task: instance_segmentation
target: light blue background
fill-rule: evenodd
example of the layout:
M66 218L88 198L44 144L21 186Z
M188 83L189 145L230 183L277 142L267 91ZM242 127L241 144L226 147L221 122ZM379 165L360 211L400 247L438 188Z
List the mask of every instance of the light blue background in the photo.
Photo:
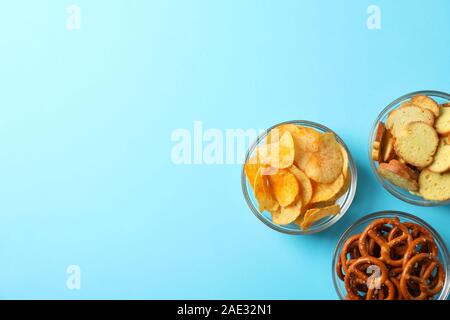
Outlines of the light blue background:
M432 224L450 246L449 207L421 208L408 205L392 197L378 184L369 169L367 153L368 132L378 112L393 99L412 91L424 89L450 91L449 0L419 1L266 1L262 0L123 1L75 0L81 8L81 30L71 31L66 28L66 7L71 1L49 1L2 1L0 16L0 298L135 298L336 299L331 277L331 256L340 233L359 217L378 210L395 209L414 213ZM202 120L205 128L266 128L278 122L295 119L315 120L335 130L347 142L359 169L359 186L352 208L338 224L321 234L300 237L284 235L267 228L249 211L242 196L239 165L177 166L171 162L171 133L178 128L192 129L194 120ZM74 263L82 269L81 290L72 292L66 288L66 268ZM367 30L365 13L369 4L381 6L382 30Z

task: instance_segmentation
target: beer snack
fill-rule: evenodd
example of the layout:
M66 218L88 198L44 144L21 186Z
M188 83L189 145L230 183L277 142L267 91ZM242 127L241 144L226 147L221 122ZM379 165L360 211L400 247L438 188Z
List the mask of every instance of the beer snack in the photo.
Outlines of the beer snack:
M422 198L426 201L436 202L445 202L450 200L450 138L450 106L448 102L440 104L432 98L424 94L414 94L409 100L405 101L398 107L390 111L384 123L382 119L378 122L373 138L370 155L372 160L377 164L377 172L380 177L396 186Z
M425 300L437 298L443 290L447 275L446 267L441 260L438 244L434 238L433 233L423 225L409 220L401 221L400 217L394 214L390 216L385 216L369 220L364 226L362 232L354 234L344 235L346 238L341 239L335 258L335 281L342 281L344 285L345 300Z
M278 225L287 225L295 222L301 230L307 230L316 222L327 217L339 214L342 208L335 202L349 189L351 178L349 166L349 159L346 149L337 140L334 133L330 132L323 133L309 127L289 123L278 126L268 132L265 141L256 147L254 156L248 159L244 166L245 176L255 195L260 213L267 211L271 214L272 222Z

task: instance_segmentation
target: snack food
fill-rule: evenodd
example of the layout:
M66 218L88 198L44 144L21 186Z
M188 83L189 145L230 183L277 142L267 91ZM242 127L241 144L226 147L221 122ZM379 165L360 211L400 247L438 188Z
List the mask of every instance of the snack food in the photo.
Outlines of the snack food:
M390 181L394 184L404 189L415 192L419 190L417 179L416 175L412 171L412 170L403 163L399 161L394 159L387 163L381 163L377 171L379 175L386 179Z
M373 135L373 140L371 148L371 158L378 164L377 172L380 177L395 185L429 201L444 202L450 200L450 181L447 177L450 172L450 146L449 142L450 130L450 103L440 104L430 97L420 94L413 97L409 100L401 103L399 107L391 111L387 117L386 123L379 121ZM434 183L438 184L432 187Z
M434 128L429 124L422 122L411 122L404 127L398 135L396 141L394 149L399 157L405 161L405 162L417 167L426 167L432 163L439 143L439 138Z
M436 129L438 133L442 135L446 135L450 134L450 104L448 103L446 104L441 106L441 112L440 116L436 119Z
M443 289L446 276L446 272L440 260L438 247L430 231L421 225L409 222L401 222L399 217L386 217L375 220L365 227L362 232L351 236L346 240L338 254L335 271L340 280L344 282L348 300L420 300L433 299Z
M399 132L407 125L412 122L422 122L426 123L430 125L434 125L435 118L432 112L427 109L424 109L414 105L405 107L399 108L391 112L388 117L386 123L386 128L391 131L391 132L396 139Z
M372 160L376 161L381 162L383 158L383 153L381 149L381 144L385 136L386 130L384 123L380 123L378 126L377 131L373 145L372 154Z
M411 98L411 103L420 107L424 109L428 109L429 110L433 113L435 117L439 117L440 113L439 106L436 101L435 101L431 98L425 95L417 95Z
M437 173L443 173L450 170L450 142L448 138L441 138L440 143L436 152L433 163L428 167L429 170L434 172Z
M345 147L338 143L334 134L330 132L322 133L311 128L293 124L283 124L271 130L266 136L266 140L257 147L255 151L256 155L248 159L244 167L245 176L253 190L258 203L260 212L269 211L272 217L272 222L279 225L287 225L294 222L303 230L308 230L316 222L330 216L339 214L341 210L340 206L336 203L340 197L346 193L351 183L351 174L349 166L349 156Z
M420 173L419 180L419 192L424 198L436 201L444 201L450 199L450 172L444 173L436 173L426 169Z

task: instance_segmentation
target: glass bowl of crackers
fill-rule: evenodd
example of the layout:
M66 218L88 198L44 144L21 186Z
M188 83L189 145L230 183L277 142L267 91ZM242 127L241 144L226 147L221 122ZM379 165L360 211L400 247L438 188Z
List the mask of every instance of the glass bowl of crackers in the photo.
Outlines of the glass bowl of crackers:
M355 222L341 235L334 252L332 262L332 273L333 283L338 296L342 300L446 300L450 294L449 263L449 257L447 248L444 241L434 228L420 218L408 213L396 211L382 211L367 215Z
M422 206L450 205L450 94L437 91L420 91L405 95L393 101L379 114L372 128L369 140L369 155L371 168L378 180L386 190L396 197L411 204Z
M241 180L244 197L250 209L257 218L271 228L283 233L296 235L311 234L319 232L328 228L337 222L346 212L349 208L355 195L357 183L357 170L353 159L343 140L335 133L323 125L308 121L299 120L284 122L273 126L262 133L250 147L246 154L245 160L242 170Z

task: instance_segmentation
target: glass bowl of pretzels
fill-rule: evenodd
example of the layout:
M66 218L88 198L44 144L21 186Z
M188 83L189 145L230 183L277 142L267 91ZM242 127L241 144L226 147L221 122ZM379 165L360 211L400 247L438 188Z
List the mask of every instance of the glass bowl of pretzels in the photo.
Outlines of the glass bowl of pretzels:
M332 271L334 286L338 295L341 300L445 300L449 295L450 289L449 272L449 254L444 242L437 232L426 222L410 214L396 211L383 211L368 215L359 220L346 230L339 240L333 256Z
M411 204L422 206L450 205L450 94L437 91L418 91L403 96L390 103L378 116L371 131L368 147L371 168L378 180L386 190L396 197Z

